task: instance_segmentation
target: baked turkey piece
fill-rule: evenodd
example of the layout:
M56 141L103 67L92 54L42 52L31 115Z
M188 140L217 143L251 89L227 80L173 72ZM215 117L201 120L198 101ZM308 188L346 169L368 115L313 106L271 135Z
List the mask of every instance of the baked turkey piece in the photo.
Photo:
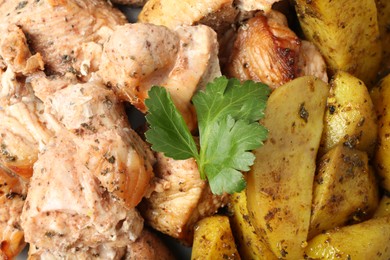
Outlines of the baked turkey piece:
M83 57L83 45L89 42L101 44L108 38L111 31L116 25L126 23L127 21L124 15L105 1L101 0L28 0L22 1L4 0L0 2L0 32L3 36L11 25L18 25L26 35L31 50L42 55L46 71L54 74L58 73L63 74L69 71L76 73L80 73L80 68Z

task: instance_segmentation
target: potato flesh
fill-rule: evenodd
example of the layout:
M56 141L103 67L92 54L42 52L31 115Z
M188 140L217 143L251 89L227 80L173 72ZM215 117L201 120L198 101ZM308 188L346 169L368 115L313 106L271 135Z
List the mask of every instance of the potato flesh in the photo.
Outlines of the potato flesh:
M385 216L387 217L376 218L357 224L330 231L324 234L318 235L309 242L305 250L305 252L309 259L347 259L360 260L374 259L378 260L383 259L389 259L390 255L390 216Z
M236 242L238 251L243 259L261 259L270 260L277 259L275 255L270 250L267 245L256 232L254 227L250 221L249 217L249 213L247 207L247 203L246 192L245 190L239 193L234 193L230 198L229 209L232 213L230 220L232 229Z
M359 222L368 218L374 211L378 203L378 192L375 177L368 164L368 158L366 153L355 149L351 149L339 144L322 157L318 165L318 169L315 177L314 186L312 216L310 225L309 238L313 237L318 234L325 231L336 227L340 227L349 222Z
M327 103L327 110L325 116L325 122L323 134L321 142L320 154L324 154L337 144L342 143L351 148L355 148L367 152L371 155L374 151L377 134L377 127L375 110L369 93L366 87L362 81L348 73L340 71L334 75L331 84L331 88Z
M375 107L377 111L378 119L378 143L375 156L375 164L377 172L379 176L382 187L389 191L390 191L390 129L390 74L381 81L381 82L378 88L376 88L373 92L375 103Z
M332 72L339 70L347 71L362 80L367 84L371 85L375 79L380 65L382 53L382 47L379 38L379 31L377 19L377 11L374 0L340 0L336 1L322 0L311 1L303 0L295 0L299 20L304 33L306 37L319 48Z
M205 218L198 222L195 227L193 248L191 258L193 260L200 259L204 260L225 259L240 259L234 240L230 227L229 220L227 216L219 216L215 215L210 217Z
M328 86L321 80L309 76L296 79L275 90L271 95L268 101L263 125L269 130L268 139L264 145L255 151L256 161L248 175L247 193L249 216L258 233L267 241L271 249L278 258L301 259L303 255L302 245L306 242L310 221L312 197L312 189L314 177L316 156L323 127L323 118L328 92Z

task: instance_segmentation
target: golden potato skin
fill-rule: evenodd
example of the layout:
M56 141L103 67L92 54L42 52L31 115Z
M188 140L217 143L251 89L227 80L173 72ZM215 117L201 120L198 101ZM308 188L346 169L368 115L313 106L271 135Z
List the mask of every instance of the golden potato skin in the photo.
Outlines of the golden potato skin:
M296 9L298 14L298 18L306 38L315 44L323 55L331 71L335 72L341 70L349 72L369 85L373 84L380 66L382 52L382 48L379 36L379 31L377 19L377 10L374 0L340 0L336 1L322 0L309 1L305 0L295 0Z
M217 215L205 218L199 221L195 227L194 237L194 241L192 251L191 260L199 260L232 259L241 259L236 248L232 232L230 228L229 219L227 216L222 216Z
M277 259L276 257L257 233L250 221L247 206L246 190L239 193L235 193L230 196L229 209L231 213L230 220L231 226L236 243L238 251L240 255L243 259L253 260L258 259L270 260Z
M379 198L377 185L375 177L368 164L368 158L366 153L355 149L351 149L340 144L332 149L320 159L314 182L314 187L312 213L309 236L311 238L318 234L330 229L343 226L344 224L363 221L369 218L377 207Z
M382 63L381 69L382 73L390 72L390 32L389 28L390 20L390 1L386 0L376 0L376 3L378 15L378 22L383 52Z
M373 217L379 217L390 216L390 197L386 195L384 195L381 200L378 207L377 208Z
M380 260L388 260L390 257L390 216L386 216L387 217L374 218L361 223L333 230L315 237L309 242L305 250L308 259L342 259L365 260L371 259Z
M373 89L372 94L378 118L378 139L375 157L375 165L377 172L379 176L382 187L389 191L390 191L390 128L390 74L381 81L378 87Z
M248 207L250 219L259 235L266 240L274 254L279 258L294 259L303 259L303 253L302 245L306 242L310 224L313 184L316 165L316 157L323 128L323 117L329 88L323 81L311 76L296 79L276 89L269 97L263 123L269 131L268 139L263 146L254 151L256 158L255 162L247 176L247 193Z
M369 93L365 85L362 81L348 73L340 71L334 75L331 81L331 87L330 94L327 101L327 110L325 116L325 122L323 134L321 142L320 154L322 155L328 151L334 146L341 143L351 148L355 148L367 152L370 156L374 151L377 135L377 127L375 110Z

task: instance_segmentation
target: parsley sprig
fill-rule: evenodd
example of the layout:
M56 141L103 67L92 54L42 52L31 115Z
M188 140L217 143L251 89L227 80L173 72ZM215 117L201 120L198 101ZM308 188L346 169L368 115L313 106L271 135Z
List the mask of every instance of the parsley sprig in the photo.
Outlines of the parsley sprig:
M246 185L245 179L240 171L248 171L255 160L254 154L250 151L260 147L267 136L267 130L258 122L263 116L270 89L265 84L248 81L241 84L239 80L220 77L207 85L205 91L199 91L192 99L198 119L200 149L199 150L183 118L175 106L169 94L165 88L154 86L149 92L149 97L145 102L149 112L145 118L151 127L146 133L147 141L152 144L152 149L163 153L167 156L177 160L187 159L193 157L197 162L200 173L202 179L208 179L213 194L231 193L238 192L244 189Z

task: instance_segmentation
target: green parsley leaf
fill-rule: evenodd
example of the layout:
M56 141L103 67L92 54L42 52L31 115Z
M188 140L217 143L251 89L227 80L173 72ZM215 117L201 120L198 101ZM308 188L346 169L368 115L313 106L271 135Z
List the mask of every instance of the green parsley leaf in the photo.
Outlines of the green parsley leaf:
M176 108L170 96L165 88L155 86L148 92L149 98L145 100L145 103L148 108L148 113L145 118L150 125L150 129L145 134L148 142L152 144L152 149L156 151L162 152L167 156L179 160L184 160L192 157L197 158L198 156L197 146L183 118Z
M202 179L208 179L212 192L216 194L239 192L245 188L246 183L240 171L248 171L255 161L255 156L250 151L260 147L267 136L267 130L257 122L263 117L270 89L264 84L247 81L242 84L236 79L228 79L224 77L219 77L207 85L205 90L197 93L192 99L197 113L199 129L200 151L198 152L196 145L183 119L175 107L167 91L163 88L153 87L149 93L149 98L145 102L150 112L146 118L151 127L146 134L147 140L153 144L152 149L163 153L167 156L178 160L192 157L196 159L200 173Z
M245 181L240 171L248 171L253 164L255 159L254 154L248 151L255 149L260 146L267 135L267 130L256 122L249 124L243 120L236 121L229 115L209 126L211 130L208 137L209 142L205 148L203 155L204 157L200 159L201 165L199 168L201 173L204 172L210 184L211 189L214 194L222 194L223 192L240 191L245 188ZM203 153L203 146L201 149Z
M252 81L245 81L242 85L238 79L228 79L223 76L218 78L217 78L206 86L206 91L199 91L193 98L193 102L195 106L198 118L199 129L201 133L209 123L228 115L232 116L235 119L247 120L251 122L257 121L263 118L267 99L270 93L270 89L267 85L260 83L256 83Z

